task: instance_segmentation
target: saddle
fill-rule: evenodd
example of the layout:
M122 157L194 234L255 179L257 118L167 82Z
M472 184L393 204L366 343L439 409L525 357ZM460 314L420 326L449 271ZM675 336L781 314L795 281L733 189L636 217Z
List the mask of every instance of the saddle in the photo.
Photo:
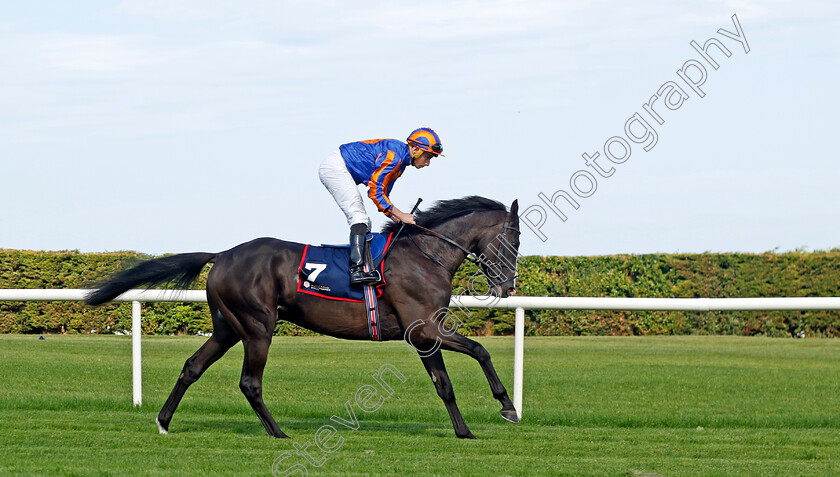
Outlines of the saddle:
M372 339L379 341L379 325L377 305L377 298L381 296L386 282L383 275L383 282L373 286L351 285L349 275L349 244L335 245L323 244L320 246L306 245L299 267L297 292L332 300L362 303L367 304L369 322ZM371 267L380 259L390 245L393 234L386 235L371 233L366 236L366 266ZM384 262L378 263L377 270L383 274Z

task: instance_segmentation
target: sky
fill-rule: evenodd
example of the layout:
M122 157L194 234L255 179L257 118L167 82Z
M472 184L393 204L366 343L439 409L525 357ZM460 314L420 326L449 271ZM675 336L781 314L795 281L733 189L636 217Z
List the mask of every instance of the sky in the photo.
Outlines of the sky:
M826 250L840 247L840 168L835 140L840 96L840 4L828 1L657 1L619 2L510 0L417 2L357 1L99 0L75 2L4 2L0 19L0 248L94 252L132 250L152 254L223 250L266 235L303 243L346 243L348 228L343 215L317 177L318 164L342 143L375 138L405 138L415 127L433 127L441 137L445 154L423 170L408 168L395 185L390 200L406 211L422 196L421 209L441 200L479 194L510 205L516 198L522 215L522 255L579 255ZM389 221L365 200L376 230ZM692 40L717 64L717 70L691 44Z

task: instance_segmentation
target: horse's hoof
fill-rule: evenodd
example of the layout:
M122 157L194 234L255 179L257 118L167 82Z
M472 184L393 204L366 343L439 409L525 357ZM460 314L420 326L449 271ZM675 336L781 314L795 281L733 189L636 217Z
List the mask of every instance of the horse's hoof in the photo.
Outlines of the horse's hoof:
M506 420L513 423L517 423L519 422L519 418L515 409L507 410L503 409L501 412L501 416Z
M478 439L469 431L464 435L458 435L457 437L461 439Z
M169 434L168 433L168 429L162 425L160 421L156 418L155 422L156 422L158 429L160 434L165 435Z

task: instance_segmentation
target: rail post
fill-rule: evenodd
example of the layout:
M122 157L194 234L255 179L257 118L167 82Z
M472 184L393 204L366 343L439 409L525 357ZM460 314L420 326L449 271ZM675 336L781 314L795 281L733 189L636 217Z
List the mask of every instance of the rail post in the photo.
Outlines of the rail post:
M141 323L141 303L138 301L132 301L132 364L133 386L133 402L134 406L142 406L142 370L141 339L142 332Z
M523 376L524 370L524 322L525 316L523 307L517 307L515 310L515 331L514 354L513 402L518 418L521 419L522 415Z

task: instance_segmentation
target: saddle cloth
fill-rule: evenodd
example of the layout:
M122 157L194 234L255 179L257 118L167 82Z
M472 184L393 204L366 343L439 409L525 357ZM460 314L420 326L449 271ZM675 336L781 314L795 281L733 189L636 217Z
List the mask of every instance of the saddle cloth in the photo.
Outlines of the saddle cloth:
M349 276L349 245L324 245L320 246L306 245L298 270L299 278L297 288L298 292L333 300L357 302L365 302L364 286L360 285L350 285ZM390 244L392 234L385 236L381 234L375 233L367 236L370 246L371 262L375 262L385 251ZM385 283L383 274L383 283L376 285L376 297L381 297ZM383 264L380 264L378 269L382 274Z

